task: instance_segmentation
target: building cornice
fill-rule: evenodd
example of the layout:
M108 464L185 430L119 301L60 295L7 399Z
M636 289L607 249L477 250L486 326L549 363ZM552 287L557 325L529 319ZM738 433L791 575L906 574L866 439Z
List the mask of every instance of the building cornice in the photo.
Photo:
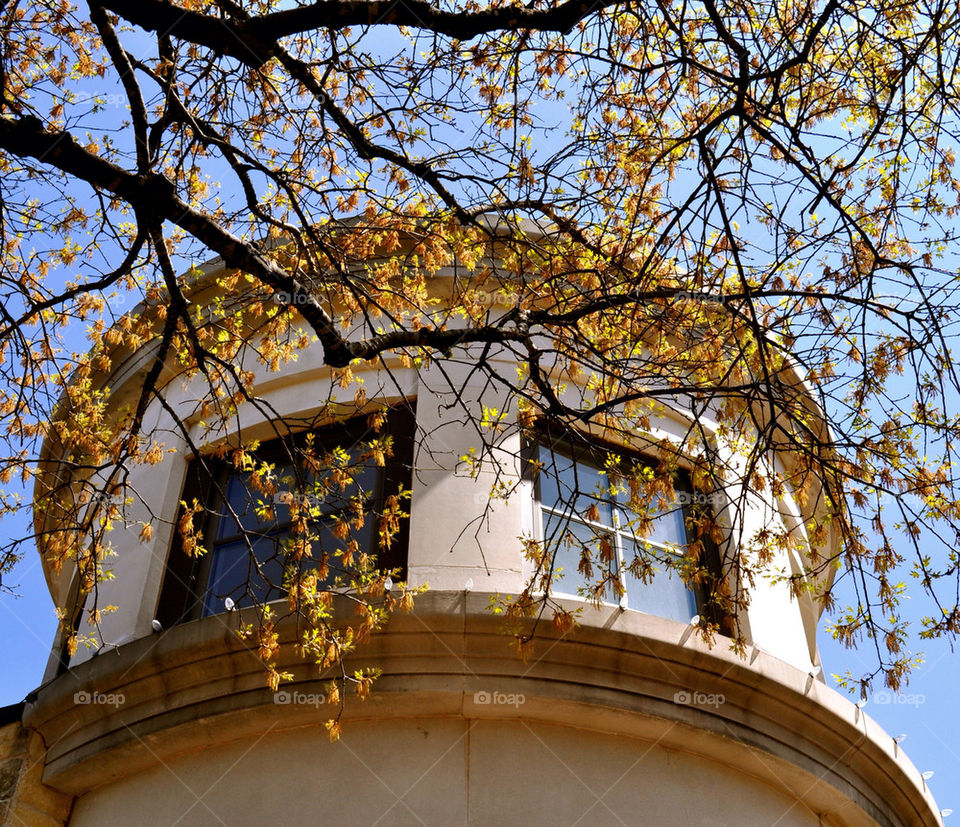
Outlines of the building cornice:
M349 661L350 670L370 665L384 670L369 701L349 697L343 724L387 718L510 718L609 733L696 755L754 777L796 798L801 805L845 825L940 825L937 808L920 775L892 739L861 710L814 677L758 650L741 659L719 637L712 649L687 625L641 613L610 608L584 610L579 629L560 638L548 623L538 629L534 654L525 663L515 655L485 594L436 591L419 597L415 613L397 616ZM40 732L48 746L44 783L64 792L77 795L181 755L272 731L320 726L332 713L327 707L277 704L265 685L262 665L236 636L237 613L206 618L125 645L74 668L44 688L25 711L24 724ZM323 693L315 667L301 663L287 645L279 667L295 674L287 692ZM475 703L479 691L523 695L521 705ZM296 626L280 623L281 640L291 642ZM99 697L104 703L76 703L77 692Z

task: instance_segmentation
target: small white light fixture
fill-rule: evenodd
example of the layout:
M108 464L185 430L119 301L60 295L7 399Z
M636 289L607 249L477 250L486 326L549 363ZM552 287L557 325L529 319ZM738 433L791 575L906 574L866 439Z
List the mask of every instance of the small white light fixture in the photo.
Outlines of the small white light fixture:
M940 811L940 816L944 818L948 817L949 816L953 813L953 810L948 808L949 809L944 809Z
M868 698L862 698L856 702L857 708L862 710L868 703Z
M471 592L474 586L474 582L473 578L468 578L464 585L464 592Z
M900 744L907 738L907 734L903 733L898 735L892 739L896 742L894 743Z
M690 620L688 624L684 629L679 641L679 645L684 646L698 627L700 619L699 615L695 615Z
M151 626L154 632L159 633L163 631L163 627L161 623L156 619L151 620Z
M224 601L224 606L227 612L232 612L235 608L235 603L233 599L227 596Z
M922 773L921 776L924 781L926 781L933 777L935 773L931 769Z
M386 592L390 592L393 587L393 583L392 579L389 575L384 582L384 588Z

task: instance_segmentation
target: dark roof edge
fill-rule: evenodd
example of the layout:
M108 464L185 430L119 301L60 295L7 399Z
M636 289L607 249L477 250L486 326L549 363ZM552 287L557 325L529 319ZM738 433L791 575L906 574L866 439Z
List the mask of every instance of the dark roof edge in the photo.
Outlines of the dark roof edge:
M26 701L20 701L20 702L0 707L0 726L5 726L12 723L19 723L22 719Z

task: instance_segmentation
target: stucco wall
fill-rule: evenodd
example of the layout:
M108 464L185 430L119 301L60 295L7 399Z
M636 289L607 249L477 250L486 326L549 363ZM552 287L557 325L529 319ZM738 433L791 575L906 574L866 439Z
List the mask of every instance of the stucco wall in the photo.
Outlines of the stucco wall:
M48 787L42 783L46 752L42 739L38 734L22 727L18 720L0 726L0 824L27 827L60 827L66 823L71 810L72 798Z
M724 768L734 789L746 776L796 803L796 809L830 815L845 825L939 825L935 805L918 772L885 732L859 709L807 673L761 652L745 660L722 646L708 647L687 624L609 607L588 611L574 636L545 627L528 662L519 660L487 607L490 594L434 591L420 597L414 614L397 615L346 662L347 671L374 665L384 670L368 702L350 698L343 715L347 738L368 731L399 780L406 778L408 743L420 743L426 719L512 732L502 747L506 762L472 763L470 751L462 758L471 774L485 769L511 797L519 770L510 761L521 755L520 767L530 764L529 783L537 784L541 761L533 759L527 735L538 726L576 732L550 749L562 756L568 739L581 746L587 764L615 773L606 756L615 755L619 775L631 769L633 761L622 763L621 738ZM121 647L116 653L84 663L44 688L24 712L24 724L37 730L49 745L44 768L44 783L71 796L88 797L87 807L105 790L124 789L146 773L159 780L159 770L238 748L255 750L262 739L309 736L319 762L329 751L323 724L336 710L317 700L325 693L315 668L296 659L293 647L295 624L280 623L281 668L294 676L281 690L297 697L279 698L265 686L262 667L232 632L239 619L234 615L209 617ZM286 759L263 761L270 784L284 785ZM753 813L751 796L730 802L731 812ZM463 774L458 785L472 790L475 781ZM188 786L206 770L185 775ZM156 796L166 798L168 788L161 783Z
M544 825L567 827L574 825L676 825L712 827L777 824L781 827L813 827L827 823L796 800L743 772L647 742L537 723L427 719L351 725L341 743L329 745L317 730L278 735L267 732L258 740L188 755L80 798L70 827L109 827L113 825L188 825L277 823L323 825L451 826Z
M391 365L391 377L384 371L360 371L369 397L395 400L402 395L417 400L417 440L412 487L408 571L410 582L444 590L458 590L471 581L476 590L516 594L522 589L526 575L520 537L539 533L539 515L532 500L532 487L521 482L509 500L487 505L496 470L506 482L518 481L519 436L507 436L496 456L497 468L488 463L475 478L468 474L459 459L481 443L467 412L477 415L481 405L496 407L513 416L506 401L473 370L470 361L450 361L418 371ZM116 645L150 635L187 463L188 446L173 441L171 424L152 408L151 424L162 426L170 453L160 466L135 466L130 475L131 488L139 494L127 511L127 527L118 527L110 537L119 554L110 564L116 579L102 583L98 590L100 605L114 604L118 610L103 616L101 624L103 642ZM752 644L800 668L809 670L818 658L812 642L816 617L791 597L785 585L759 578L753 590L751 604L742 621ZM328 372L318 363L319 351L312 347L280 374L263 372L256 393L275 410L287 415L305 416L329 399L352 401L353 390L332 389ZM739 514L746 535L776 518L775 509L759 502ZM195 396L189 387L177 387L169 393L171 406L190 423ZM265 417L248 406L242 406L238 418L247 434L268 435ZM150 516L140 497L158 514L151 542L139 542L140 521ZM681 424L664 417L652 424L659 438L682 433ZM198 445L224 436L197 421L190 437ZM791 571L791 561L781 552L773 562L773 569ZM71 663L78 664L88 659L93 652L81 648ZM53 677L53 660L46 677Z

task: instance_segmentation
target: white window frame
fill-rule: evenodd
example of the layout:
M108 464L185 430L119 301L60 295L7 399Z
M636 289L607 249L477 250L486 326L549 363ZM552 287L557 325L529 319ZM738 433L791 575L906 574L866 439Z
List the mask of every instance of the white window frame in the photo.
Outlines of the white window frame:
M602 599L601 604L611 606L618 605L620 609L630 609L646 611L643 607L629 605L628 570L624 560L625 539L630 542L655 548L668 555L680 557L681 553L670 545L656 540L638 538L630 531L621 526L620 512L628 510L615 496L608 500L611 510L611 525L598 521L591 520L575 511L572 507L562 509L547 505L542 500L540 495L541 483L532 481L530 494L533 505L533 519L536 539L543 544L549 540L545 535L546 516L550 515L563 522L564 536L552 538L554 542L567 543L565 536L571 525L575 523L589 528L599 535L603 533L612 534L618 578L623 592L617 603ZM532 460L537 463L537 476L544 473L544 467L541 463L542 451L564 457L574 463L602 471L600 467L576 458L573 451L563 450L563 444L550 446L541 439L531 445ZM578 599L588 601L593 598L574 591L563 590L563 581L551 583L550 596ZM700 597L696 590L684 583L682 588L690 597L696 613L700 607ZM651 585L658 576L679 577L678 573L666 569L657 571L654 580L644 585ZM595 492L575 491L574 496L595 497ZM583 580L578 571L574 570L571 585L577 579ZM589 588L589 584L577 582L574 589ZM683 542L687 541L685 524ZM556 548L554 554L559 553L562 549Z

